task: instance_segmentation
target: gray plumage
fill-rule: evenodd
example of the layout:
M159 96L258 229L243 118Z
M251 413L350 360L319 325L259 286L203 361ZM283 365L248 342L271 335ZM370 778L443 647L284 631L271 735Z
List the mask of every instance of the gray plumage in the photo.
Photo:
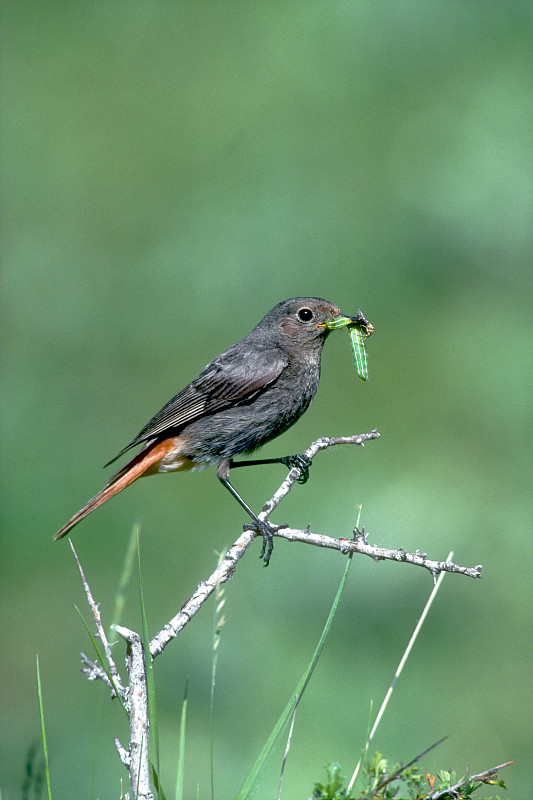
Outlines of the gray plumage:
M176 436L183 431L184 442L189 444L185 454L193 461L207 465L239 454L251 452L289 428L308 408L318 388L322 347L329 332L325 326L316 326L340 314L338 307L319 298L294 298L277 304L249 334L211 361L195 380L168 402L112 461L134 446L172 435ZM297 315L302 308L310 309L314 316L308 322L300 321Z

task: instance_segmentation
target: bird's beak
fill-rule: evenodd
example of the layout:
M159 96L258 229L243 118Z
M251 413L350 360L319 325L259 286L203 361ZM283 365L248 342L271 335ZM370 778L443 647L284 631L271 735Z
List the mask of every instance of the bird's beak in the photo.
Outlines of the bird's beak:
M364 316L359 308L355 316L346 316L342 315L338 316L333 319L326 322L325 327L330 330L349 326L354 326L363 330L364 334L368 337L374 332L374 327Z

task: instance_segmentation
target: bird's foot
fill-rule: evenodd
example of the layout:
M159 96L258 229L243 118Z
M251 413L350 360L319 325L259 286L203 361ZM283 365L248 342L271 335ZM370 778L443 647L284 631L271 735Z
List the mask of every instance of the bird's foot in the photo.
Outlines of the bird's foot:
M246 530L255 530L263 536L262 548L259 556L264 562L264 567L268 566L273 550L273 535L281 528L288 527L288 523L284 523L276 525L266 520L256 519L258 520L249 523L245 523L243 527Z
M304 454L297 454L289 456L283 457L278 460L290 469L295 468L299 470L300 474L296 482L303 484L309 479L309 471L312 461L309 457Z

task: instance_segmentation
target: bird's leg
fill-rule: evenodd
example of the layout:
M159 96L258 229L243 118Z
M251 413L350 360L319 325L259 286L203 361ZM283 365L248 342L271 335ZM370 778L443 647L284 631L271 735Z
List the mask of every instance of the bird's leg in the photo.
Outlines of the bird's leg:
M264 464L281 463L290 469L295 468L299 469L300 475L296 481L300 483L305 483L309 477L309 468L312 462L305 454L297 454L284 457L243 461L236 462L231 459L229 463L230 468L261 465Z
M264 566L268 566L273 549L273 534L283 527L287 527L287 524L275 525L267 520L261 520L252 510L239 494L230 482L228 478L230 468L232 464L231 460L225 459L219 465L217 469L217 477L248 514L254 522L245 524L244 528L257 530L262 536L263 542L260 557L264 562ZM241 464L245 464L249 462L238 462Z

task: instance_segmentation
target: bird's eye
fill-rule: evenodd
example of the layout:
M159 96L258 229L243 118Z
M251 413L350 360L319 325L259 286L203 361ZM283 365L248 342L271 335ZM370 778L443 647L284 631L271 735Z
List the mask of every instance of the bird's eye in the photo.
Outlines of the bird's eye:
M300 309L297 313L299 320L303 322L309 322L314 319L314 312L309 308L305 307Z

